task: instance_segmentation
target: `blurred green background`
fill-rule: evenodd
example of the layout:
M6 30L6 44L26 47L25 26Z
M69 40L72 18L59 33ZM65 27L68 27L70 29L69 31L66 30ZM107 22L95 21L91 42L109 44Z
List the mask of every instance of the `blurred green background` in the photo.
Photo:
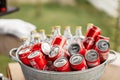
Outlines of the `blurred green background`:
M88 23L92 23L97 26L101 28L102 30L102 35L110 38L111 49L113 49L114 41L114 35L116 23L116 19L109 16L103 12L98 10L95 8L89 3L85 0L76 0L78 1L76 5L72 6L70 6L66 5L62 6L58 3L51 3L43 4L39 3L31 4L25 3L20 4L16 2L14 2L10 3L14 6L18 6L20 9L19 11L8 15L2 16L0 17L2 18L9 19L18 18L16 19L21 19L25 21L29 22L33 24L37 27L37 30L41 29L45 29L46 33L46 34L50 34L51 32L52 27L56 25L60 25L63 33L64 27L68 25L71 26L71 31L74 35L76 25L77 26L82 26L82 31L85 36L86 31L86 27ZM4 73L5 76L6 74L6 67L9 62L11 62L11 60L8 56L0 55L0 72Z

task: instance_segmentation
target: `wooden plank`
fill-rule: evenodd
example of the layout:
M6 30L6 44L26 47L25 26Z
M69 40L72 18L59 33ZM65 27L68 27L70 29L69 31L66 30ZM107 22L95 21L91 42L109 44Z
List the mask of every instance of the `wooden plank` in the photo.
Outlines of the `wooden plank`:
M9 62L7 71L9 80L25 80L23 73L19 64L20 63L10 63Z
M120 67L118 66L109 64L109 65L106 66L105 71L102 77L102 80L120 80Z
M19 47L22 43L19 38L18 38L15 36L8 34L0 34L0 54L2 54L9 55L9 51L13 48Z

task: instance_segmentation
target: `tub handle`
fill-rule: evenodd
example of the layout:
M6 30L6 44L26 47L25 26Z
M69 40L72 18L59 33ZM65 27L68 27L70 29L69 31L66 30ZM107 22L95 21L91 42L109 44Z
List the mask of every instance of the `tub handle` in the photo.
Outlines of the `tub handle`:
M19 48L14 48L10 50L9 54L11 59L17 61L18 61L17 56L16 58L17 54L16 56L17 53L16 53L18 49Z
M111 63L117 59L117 52L113 50L110 50L109 53L108 61L107 62L108 64ZM111 57L112 56L114 57Z

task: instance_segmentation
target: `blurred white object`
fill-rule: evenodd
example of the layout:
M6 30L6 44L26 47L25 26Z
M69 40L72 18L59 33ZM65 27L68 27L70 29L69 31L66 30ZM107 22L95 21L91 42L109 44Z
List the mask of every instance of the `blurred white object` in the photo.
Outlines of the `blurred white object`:
M109 15L116 18L118 17L118 4L119 6L118 0L88 0L91 4L100 10L104 11L105 12Z
M36 29L36 27L32 24L19 19L0 19L0 34L10 34L14 35L19 38L21 38L25 36L28 37L30 36L30 32Z
M3 75L4 74L0 73L0 80L3 80Z
M117 59L116 57L115 62L114 60L111 64L115 65L120 66L120 53L117 53L116 51ZM110 60L114 58L115 56L112 54L110 54L109 59Z

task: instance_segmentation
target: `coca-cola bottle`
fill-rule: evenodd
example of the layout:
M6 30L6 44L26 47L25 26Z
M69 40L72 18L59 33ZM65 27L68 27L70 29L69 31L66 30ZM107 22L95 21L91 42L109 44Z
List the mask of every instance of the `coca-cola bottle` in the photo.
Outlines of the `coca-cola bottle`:
M50 34L45 35L47 36L46 43L47 41L50 45L51 43L51 36L53 35Z
M50 43L52 43L53 39L58 36L61 36L61 26L54 26L56 27L52 28L52 34L50 39Z
M81 26L77 26L75 31L74 40L73 38L74 42L81 43L81 41L85 38L82 33L82 27Z
M72 36L73 38L70 28L70 26L66 26L64 30L64 34L63 35L66 39L67 41L65 47L67 49L69 45L70 45L72 41Z
M57 36L60 36L61 34L61 27L59 26L55 26L54 28L54 32L52 36L53 36L53 38Z
M64 32L63 36L67 39L71 39L72 37L72 32L71 34L70 26L66 26L64 30Z
M42 28L40 31L39 29L40 38L42 42L46 42L47 38L45 32L44 28L43 30Z
M21 38L21 39L23 43L22 49L29 48L30 48L30 42L28 38L24 36L24 37Z
M41 41L40 40L40 36L38 35L34 35L34 39L32 43L33 43L32 46L32 51L39 50L40 43Z
M34 44L34 40L35 36L39 36L40 38L40 35L36 30L32 30L34 31L31 31L31 35L29 39L30 39L30 43L33 44Z

